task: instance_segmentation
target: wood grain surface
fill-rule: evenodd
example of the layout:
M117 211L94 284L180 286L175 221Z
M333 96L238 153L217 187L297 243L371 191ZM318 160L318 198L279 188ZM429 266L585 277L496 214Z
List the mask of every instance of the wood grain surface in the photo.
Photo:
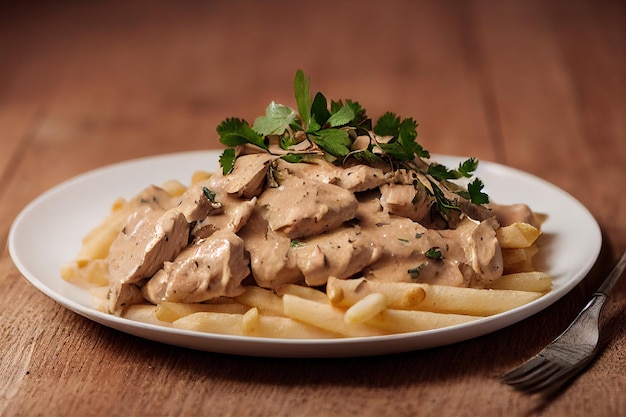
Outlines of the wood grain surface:
M220 148L214 127L227 116L255 119L271 100L293 106L292 77L298 67L311 76L312 88L334 98L355 98L375 117L389 110L419 121L419 141L433 153L473 156L519 168L556 184L584 204L602 226L603 244L599 259L585 280L557 303L527 320L488 335L453 345L402 354L368 358L309 360L252 358L195 351L152 342L109 329L66 310L31 286L18 272L5 248L0 256L0 414L8 416L489 416L626 416L626 279L620 281L604 311L601 355L559 396L548 401L522 395L499 383L495 377L538 351L569 323L626 247L626 66L625 3L621 1L462 0L374 1L212 1L75 1L4 3L0 6L0 241L6 242L12 221L25 205L48 188L85 171L127 159L180 151Z

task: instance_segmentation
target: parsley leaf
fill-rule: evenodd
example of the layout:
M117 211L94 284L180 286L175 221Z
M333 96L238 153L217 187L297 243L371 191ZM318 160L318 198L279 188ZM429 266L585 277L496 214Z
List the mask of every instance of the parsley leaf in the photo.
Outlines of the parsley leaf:
M374 133L380 136L392 136L392 139L387 143L380 143L379 146L384 152L393 158L401 162L410 162L414 160L416 156L422 158L430 158L429 152L423 149L421 145L415 141L417 134L417 124L412 118L402 119L391 112L387 112L379 119L374 127Z
M447 215L450 210L460 210L460 209L456 201L451 201L445 197L444 193L439 186L431 181L430 183L433 191L432 194L435 198L439 212L445 220L447 219ZM427 191L431 194L430 192L427 187Z
M306 158L307 154L287 154L280 157L284 160L291 163L298 163L302 161Z
M313 102L311 106L311 113L313 118L318 126L324 126L330 117L332 115L328 109L327 99L323 94L318 92L315 96Z
M355 113L351 107L347 105L345 105L332 114L328 120L331 127L335 127L345 125L352 121L355 117Z
M234 167L235 159L236 157L234 148L227 148L222 153L219 158L219 163L222 168L224 175L228 174Z
M417 123L412 118L408 118L403 120L400 124L399 128L398 137L399 142L407 149L416 147L414 145L418 145L415 141L417 134Z
M463 190L454 192L457 194L466 199L470 201L474 204L480 205L489 203L489 198L487 194L483 192L484 185L479 178L475 178L472 182L467 185L467 191Z
M480 205L489 203L489 198L486 193L482 192L484 185L479 178L475 178L472 182L468 184L468 192L470 197L470 201L475 204L479 204Z
M258 146L264 149L269 149L263 137L253 130L246 121L238 118L227 118L216 128L217 132L220 137L220 142L228 146L236 146L250 143Z
M358 102L350 100L346 100L345 105L351 108L355 115L354 119L348 124L351 126L358 127L360 126L368 130L371 130L371 121L368 117L365 110Z
M261 116L256 118L252 128L256 132L260 135L264 136L271 135L282 135L288 127L296 118L296 112L289 107L276 103L272 101L266 109L266 113L265 116Z
M460 164L458 168L458 172L462 174L463 177L469 178L471 177L478 166L478 160L475 158L470 158L460 163Z
M369 149L366 150L359 151L351 154L357 161L363 162L369 165L376 165L382 163L384 160Z
M325 129L317 132L313 135L310 136L311 140L317 144L318 146L331 155L335 157L344 157L350 153L348 146L352 143L346 130L334 129Z
M281 149L286 150L291 146L296 145L298 142L296 138L292 136L286 135L282 135L284 136L281 136L279 141L279 145Z
M434 178L440 181L443 181L452 179L456 179L460 178L457 171L448 169L446 166L436 163L432 163L428 165L427 174L431 175Z
M310 84L309 78L304 75L303 71L298 69L294 81L294 90L298 111L302 120L302 125L305 130L307 129L311 118L311 107Z
M399 130L400 122L400 117L396 116L395 113L387 112L381 116L376 123L373 130L376 135L383 136L397 136Z
M442 181L458 179L463 177L467 178L471 178L478 165L478 161L474 158L470 158L460 163L457 169L449 169L445 166L437 163L430 163L427 172L437 180Z

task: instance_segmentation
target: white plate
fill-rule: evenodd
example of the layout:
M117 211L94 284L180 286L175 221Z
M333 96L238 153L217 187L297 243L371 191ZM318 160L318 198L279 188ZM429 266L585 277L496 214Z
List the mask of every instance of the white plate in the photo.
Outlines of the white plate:
M30 203L17 217L11 227L8 242L10 254L16 266L31 284L65 307L93 321L130 334L168 344L209 351L243 355L277 357L341 357L386 354L441 346L480 336L508 326L541 311L563 296L586 276L597 258L601 245L600 229L591 214L573 197L548 182L523 172L494 163L481 162L477 174L486 185L485 190L495 202L504 203L526 202L533 210L548 214L541 239L545 265L542 269L553 277L553 290L534 302L507 312L462 325L424 332L376 337L324 340L267 339L202 333L175 329L136 322L99 312L93 308L89 292L63 281L59 273L62 263L73 259L79 249L83 236L101 221L108 212L113 201L120 196L130 198L148 185L161 183L174 178L187 184L195 170L217 171L219 151L201 151L138 159L98 169L76 177L53 188ZM434 159L449 166L456 166L461 158L434 155Z

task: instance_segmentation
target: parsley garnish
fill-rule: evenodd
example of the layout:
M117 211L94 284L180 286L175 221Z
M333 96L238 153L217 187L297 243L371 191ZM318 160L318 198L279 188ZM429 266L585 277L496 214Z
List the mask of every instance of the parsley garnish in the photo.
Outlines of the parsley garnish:
M252 129L256 134L265 136L272 135L281 135L296 118L296 112L292 109L286 106L279 104L277 104L272 101L268 107L267 107L265 116L261 116L256 119L252 128Z
M376 135L383 136L390 136L393 138L387 143L379 143L378 146L388 155L400 162L412 162L416 157L423 158L430 158L429 152L423 149L421 145L416 142L417 134L417 123L411 118L402 120L393 113L388 112L379 118L373 130Z
M223 174L225 175L232 171L235 162L236 154L234 148L226 148L220 156L219 161L221 168L222 166Z
M430 259L439 260L443 259L443 255L440 248L438 247L431 247L425 252L425 256Z
M419 266L412 268L408 269L407 271L412 279L418 279L422 268L423 268L423 265L419 265Z
M258 133L244 120L236 118L226 118L217 128L217 132L220 136L220 141L227 146L235 146L250 143L260 147L264 149L268 148L263 136Z
M485 204L489 203L489 198L486 193L482 192L484 185L479 178L475 178L472 182L468 184L468 191L471 202L475 204Z
M448 181L472 177L479 162L474 158L469 158L452 170L438 163L429 163L420 159L429 159L431 154L417 142L417 122L411 118L403 118L391 112L384 113L373 125L365 110L358 102L350 100L329 101L321 92L317 92L312 99L309 79L302 70L297 70L293 84L297 111L288 106L271 102L266 109L264 115L256 118L251 127L247 121L237 118L227 118L216 128L221 142L228 147L221 155L219 161L224 174L232 172L237 156L235 147L247 144L254 145L270 153L269 141L275 141L283 151L278 156L289 162L301 162L311 156L320 156L336 164L345 164L350 158L369 165L388 164L392 169L399 168L411 169L429 175L430 187L429 192L435 199L440 214L445 218L450 210L459 210L459 202L455 199L447 198L441 188ZM455 191L456 194L476 204L486 204L489 200L483 190L483 183L477 178L468 185L467 190ZM357 136L369 136L369 144L366 148L353 149L353 144ZM310 144L299 151L293 150L293 146L306 141Z
M470 158L459 164L458 169L449 169L443 165L436 163L431 163L428 167L427 173L437 180L442 181L457 179L464 177L467 178L471 178L478 165L478 161L474 158Z
M204 194L211 203L216 203L215 197L216 199L216 193L203 186L202 189L203 194Z

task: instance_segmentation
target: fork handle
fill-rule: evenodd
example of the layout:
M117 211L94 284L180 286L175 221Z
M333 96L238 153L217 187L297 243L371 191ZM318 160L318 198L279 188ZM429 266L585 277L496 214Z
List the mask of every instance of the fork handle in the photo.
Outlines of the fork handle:
M596 291L587 303L570 324L552 343L554 343L560 339L571 339L570 343L575 344L594 344L597 342L598 332L582 332L594 340L586 340L586 338L580 339L581 332L571 332L575 329L581 330L589 328L597 328L604 305L608 297L603 293Z
M626 250L620 258L612 270L604 281L594 294L594 296L599 293L608 296L613 287L626 268Z
M625 252L599 288L593 294L587 303L574 320L562 334L558 336L553 343L560 339L572 339L572 343L585 343L589 342L594 344L597 342L598 332L592 333L595 340L587 341L578 340L579 333L570 331L574 328L587 328L588 322L593 322L596 329L605 303L611 290L623 272L626 266L626 252Z

